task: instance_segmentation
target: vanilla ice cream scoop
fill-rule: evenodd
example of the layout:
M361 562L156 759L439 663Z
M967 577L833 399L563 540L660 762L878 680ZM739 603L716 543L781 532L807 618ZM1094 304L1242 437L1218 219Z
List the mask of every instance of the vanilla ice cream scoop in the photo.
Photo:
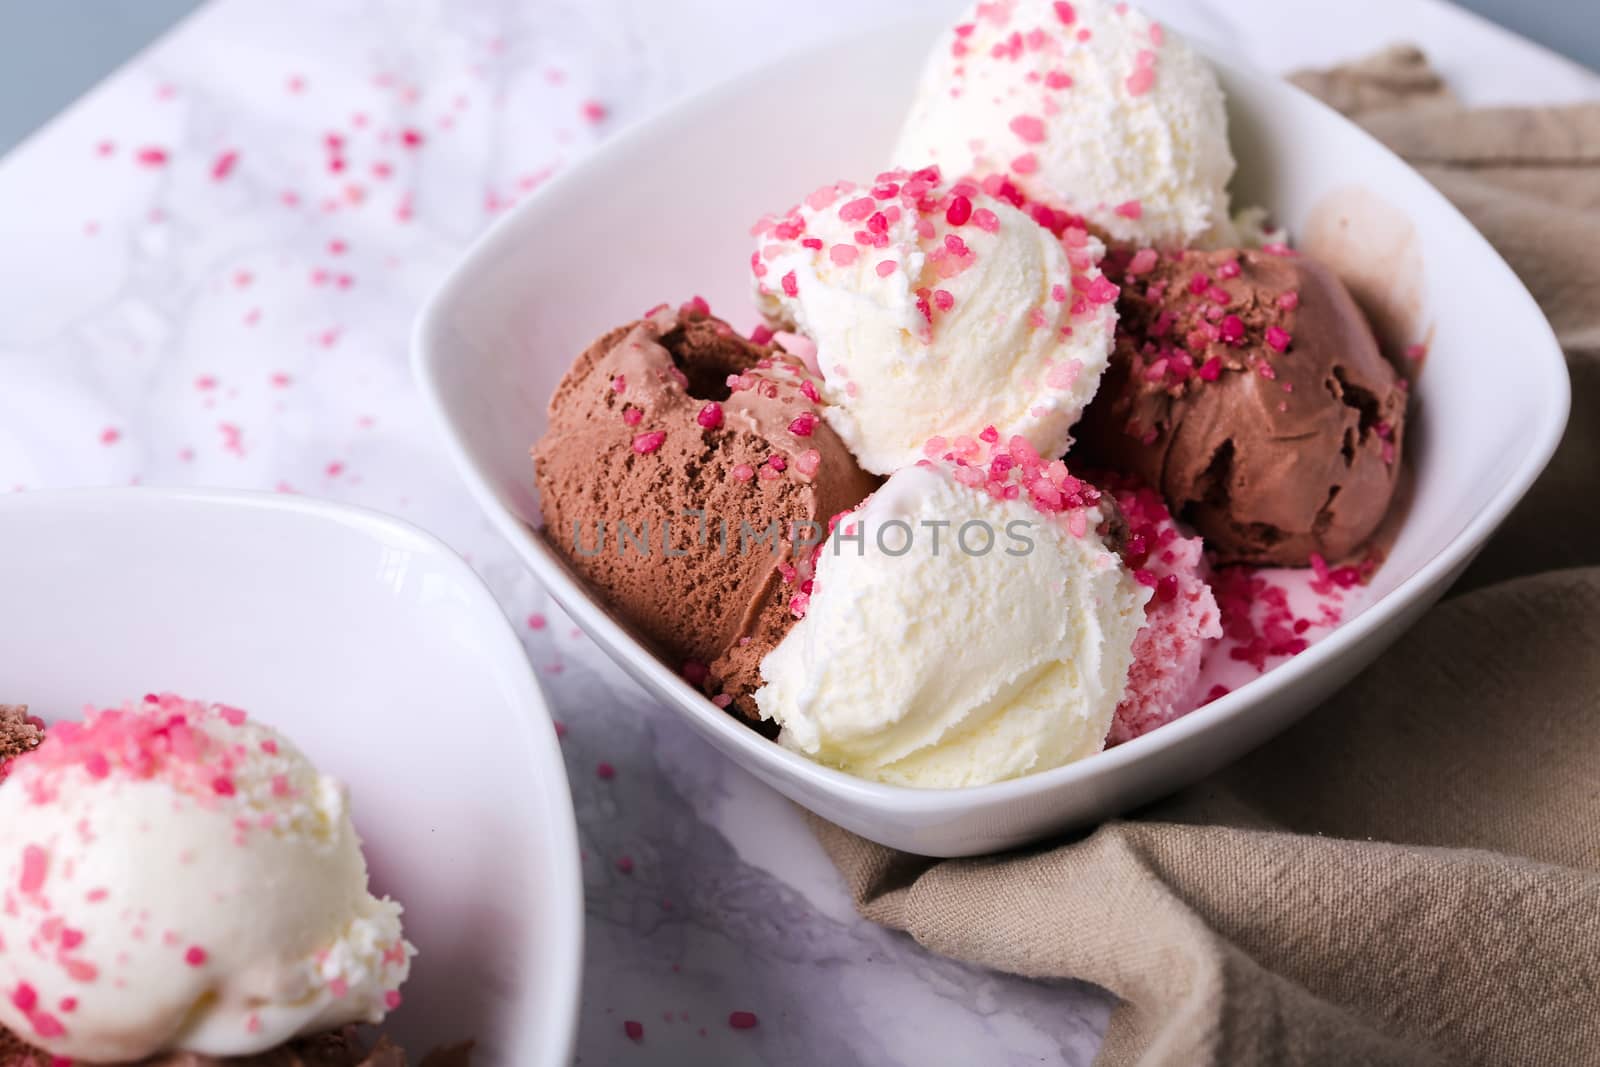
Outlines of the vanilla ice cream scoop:
M1097 389L1114 330L1116 288L1097 269L1103 247L1082 229L1066 228L1059 235L971 182L940 183L938 168L884 173L865 188L844 181L818 190L786 215L759 221L752 263L761 309L775 325L796 329L815 342L825 417L866 470L883 475L916 461L934 435L975 435L986 426L1024 437L1046 455L1059 455L1070 445L1070 430Z
M1162 246L1189 245L1214 228L1226 235L1229 225L1226 187L1234 169L1222 92L1209 65L1177 36L1127 4L1108 0L981 0L936 43L893 155L897 164L914 167L937 163L948 176L1007 174L1033 199L1076 213L1119 241Z
M77 1060L125 1062L172 1050L230 1057L260 1052L296 1037L354 1022L376 1022L397 1003L414 951L401 937L400 905L368 893L366 867L342 785L319 772L282 736L232 708L152 695L122 709L90 710L82 723L56 723L36 750L16 759L0 793L0 1023L47 1052Z
M820 551L806 613L760 665L765 685L754 694L761 713L781 725L780 742L818 761L865 778L925 789L979 785L1059 766L1101 750L1124 688L1150 591L1138 583L1098 531L1104 520L1096 490L1070 476L1060 461L1045 463L1020 436L1004 447L986 443L953 446L937 459L899 470L857 510L842 518Z

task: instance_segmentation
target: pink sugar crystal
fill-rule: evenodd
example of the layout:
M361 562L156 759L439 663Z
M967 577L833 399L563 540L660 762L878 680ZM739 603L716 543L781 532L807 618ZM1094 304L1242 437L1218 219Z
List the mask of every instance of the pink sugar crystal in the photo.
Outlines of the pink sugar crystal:
M1041 143L1045 138L1045 129L1043 121L1039 117L1028 115L1019 115L1010 120L1009 127L1020 139L1027 143L1034 144Z
M632 443L632 451L641 455L650 454L655 452L663 445L666 435L665 431L651 431L634 436Z

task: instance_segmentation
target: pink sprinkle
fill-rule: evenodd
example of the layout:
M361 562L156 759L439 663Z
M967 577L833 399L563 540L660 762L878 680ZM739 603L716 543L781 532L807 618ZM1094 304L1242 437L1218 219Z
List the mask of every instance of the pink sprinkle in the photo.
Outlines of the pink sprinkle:
M1075 12L1072 4L1063 0L1057 0L1053 5L1055 13L1063 25L1071 25L1075 20Z
M1138 97L1144 95L1153 87L1155 80L1155 74L1153 68L1149 66L1139 66L1128 76L1125 83L1127 91L1131 96Z
M609 781L615 777L616 772L614 766L608 762L602 761L596 765L596 773L598 778Z
M218 704L217 708L219 716L230 725L237 727L243 725L247 720L247 715L242 709Z
M90 890L86 895L86 900L91 903L96 903L104 901L109 896L109 891L103 887Z
M74 949L83 943L84 935L81 931L65 927L60 933L60 944L63 949L68 950Z
M59 1010L65 1014L71 1014L76 1010L78 1003L77 998L69 996L61 998L58 1004Z
M121 439L121 433L117 428L108 427L101 432L100 439L101 444L107 446L116 444Z
M839 209L838 216L842 221L854 223L864 221L876 211L876 204L872 197L867 196L848 201Z
M82 983L92 983L98 978L98 968L94 965L85 961L76 959L63 959L62 966L69 979Z
M421 146L424 141L424 135L419 131L413 128L408 128L401 132L401 141L403 145L409 148L416 148Z
M631 857L625 855L618 858L615 865L619 872L625 874L631 874L634 869L634 863Z
M109 762L104 753L96 751L89 754L84 764L85 771L92 779L99 780L104 779L110 772Z
M708 429L715 429L721 426L724 420L722 406L716 402L709 402L697 413L696 420L701 427Z
M261 740L259 744L260 750L269 755L277 755L279 750L276 741L270 738L266 738Z
M1217 356L1211 356L1200 368L1197 373L1198 377L1205 381L1215 381L1219 378L1221 370L1221 359Z
M1136 199L1123 202L1114 208L1114 213L1125 218L1132 220L1140 219L1142 215L1142 202Z
M1297 291L1291 290L1283 293L1277 298L1277 304L1281 309L1291 311L1296 309L1299 304L1299 295Z
M30 1017L30 1021L36 1034L42 1039L53 1039L63 1036L66 1031L64 1026L52 1015L42 1012L35 1012Z
M1272 348L1280 353L1286 351L1291 341L1291 335L1279 327L1275 325L1268 328L1265 333L1266 343Z
M1090 282L1086 295L1091 303L1099 305L1108 304L1115 301L1119 293L1118 287L1100 274Z
M626 376L619 374L612 379L611 386L613 392L619 394L626 392Z
M643 413L642 409L636 408L625 408L622 414L622 419L627 426L637 426L642 420Z
M886 277L894 273L897 268L896 262L892 260L883 260L878 263L875 269L878 276L882 277Z
M1046 384L1053 389L1063 390L1072 388L1076 383L1082 371L1082 364L1076 360L1070 360L1064 363L1053 366L1046 375Z
M348 246L346 242L340 239L334 239L329 241L327 248L330 255L338 256L343 254L348 250Z
M644 1031L642 1023L632 1020L626 1020L623 1024L623 1028L625 1033L628 1038L636 1043L642 1042Z
M734 480L742 482L749 482L755 475L755 470L751 465L743 463L735 465L730 471L730 475Z
M1011 163L1012 171L1023 176L1037 172L1038 166L1037 157L1032 153L1024 153L1014 158Z
M238 160L239 156L237 151L230 150L221 153L212 164L211 176L214 181L223 181L232 173Z
M1245 325L1239 316L1231 314L1224 317L1220 324L1220 332L1222 340L1227 343L1237 345L1243 343L1245 336Z
M796 468L803 475L810 477L820 468L821 456L819 451L815 449L808 449L796 458Z
M233 796L236 792L236 788L231 778L224 776L217 776L212 783L212 789L217 795L224 796Z
M271 790L274 796L281 797L289 795L290 791L290 786L287 776L280 774L274 776L271 781Z
M973 223L986 232L993 233L999 232L1000 224L998 216L988 208L978 208L973 213L972 219Z
M764 324L760 324L751 330L750 339L753 344L760 345L766 345L770 343L775 335L775 333L771 328Z
M1427 345L1420 343L1413 343L1405 346L1404 355L1407 360L1414 362L1420 362L1427 356Z
M207 953L201 946L191 946L186 951L184 957L185 963L192 967L199 967L205 964L208 957Z
M40 846L29 844L23 849L23 862L19 882L19 890L25 894L34 894L41 890L47 878L49 862L49 854Z
M933 306L940 311L949 311L953 306L955 301L953 295L948 290L942 289L938 289L933 292L932 299Z
M1020 139L1027 143L1036 144L1043 142L1045 138L1045 127L1043 121L1036 116L1024 115L1019 115L1010 120L1009 127Z
M138 150L135 155L135 159L141 166L156 167L164 166L168 161L168 155L166 151L158 147L145 147Z
M399 990L387 990L384 995L384 1001L386 1009L390 1011L396 1010L402 1004L402 998Z
M1135 253L1127 267L1127 273L1137 276L1146 273L1155 266L1159 258L1154 249L1144 248Z
M796 272L792 270L783 275L780 281L782 290L788 297L796 297L798 294L798 284Z
M952 199L946 213L946 222L952 226L962 226L971 218L973 211L971 200L967 196L961 195L955 195Z
M853 245L840 243L832 246L829 251L830 258L834 264L842 267L851 265L855 262L859 254L858 249Z
M753 1029L759 1025L758 1017L754 1013L747 1011L733 1011L728 1018L728 1024L732 1029L741 1030Z
M19 1010L25 1013L30 1013L36 1008L38 1000L37 992L30 984L20 981L13 991L11 997L13 1005Z
M665 431L651 431L634 436L632 443L632 450L637 454L651 454L658 450L664 442L666 435Z
M790 433L799 437L811 437L818 421L816 414L809 412L801 412L787 427Z
M342 977L337 977L329 981L328 985L329 991L334 999L343 999L349 993L348 981Z
M608 109L604 104L596 100L591 99L584 102L581 108L581 113L585 121L592 125L601 124L608 116Z

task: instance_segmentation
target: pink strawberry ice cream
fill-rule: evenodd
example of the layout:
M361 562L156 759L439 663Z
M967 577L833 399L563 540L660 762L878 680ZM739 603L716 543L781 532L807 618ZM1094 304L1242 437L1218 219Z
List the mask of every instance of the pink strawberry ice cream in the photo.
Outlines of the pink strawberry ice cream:
M1207 645L1222 635L1219 609L1205 575L1202 539L1182 536L1159 494L1128 479L1102 475L1097 482L1115 498L1128 528L1123 556L1138 582L1155 590L1146 607L1146 623L1136 636L1126 689L1114 716L1106 742L1108 747L1136 738L1189 712L1196 704L1193 691Z

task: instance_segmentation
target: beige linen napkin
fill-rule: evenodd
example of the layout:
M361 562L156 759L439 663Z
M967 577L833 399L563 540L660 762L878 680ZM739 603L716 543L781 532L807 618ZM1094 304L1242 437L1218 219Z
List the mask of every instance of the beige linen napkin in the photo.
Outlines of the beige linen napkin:
M1578 1064L1600 1062L1600 565L1600 122L1600 105L1532 110L1461 110L1415 49L1395 49L1349 68L1301 77L1303 84L1356 117L1438 185L1498 247L1540 301L1566 348L1575 388L1572 425L1552 467L1449 598L1354 684L1283 736L1201 784L1078 839L1027 852L963 861L932 861L895 852L812 820L865 917L907 932L932 951L1021 975L1091 980L1120 996L1100 1063L1149 1065Z

